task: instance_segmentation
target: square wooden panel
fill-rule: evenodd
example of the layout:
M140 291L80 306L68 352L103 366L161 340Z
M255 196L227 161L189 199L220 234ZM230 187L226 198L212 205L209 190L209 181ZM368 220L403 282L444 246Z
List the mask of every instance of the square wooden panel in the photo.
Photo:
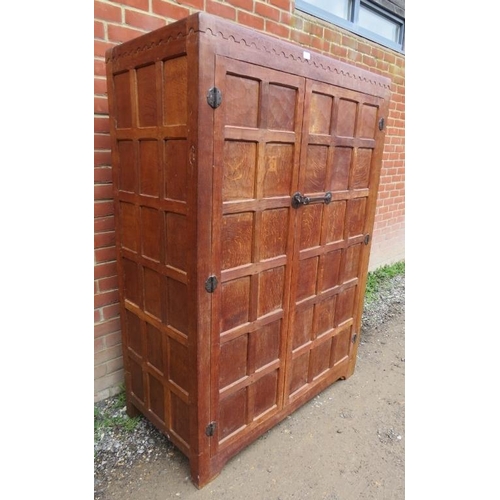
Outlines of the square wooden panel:
M276 84L270 83L268 90L268 105L267 128L277 130L282 130L293 131L295 127L295 119L297 95L297 90L292 88L287 87Z
M222 269L224 270L251 263L252 259L254 218L254 214L250 212L244 213L230 214L223 216L222 222L221 235Z
M318 134L329 135L331 130L331 124L333 100L333 96L313 92L311 96L309 122L309 132L312 134Z
M135 162L135 152L134 143L130 140L121 140L117 142L118 156L119 156L118 177L118 189L122 191L131 192L137 192L137 174Z
M187 197L187 179L188 147L186 139L171 139L164 142L164 198L186 202Z
M160 321L162 317L162 292L161 294L162 277L159 273L147 267L144 267L144 310Z
M187 124L187 57L183 56L164 61L163 66L164 85L163 114L163 121L164 125L172 125Z
M326 243L331 243L340 241L344 239L344 230L346 207L346 201L334 201L327 206L324 212L324 225L326 228Z
M375 135L376 125L376 121L378 109L375 105L363 104L361 108L361 113L359 131L359 137L373 139Z
M137 101L139 126L144 127L148 127L157 126L158 122L158 115L156 81L156 68L154 64L151 64L141 67L136 70L137 88Z
M351 286L338 294L336 307L335 318L335 326L337 326L348 320L352 318L353 314L353 308L355 296L356 288L355 286Z
M292 349L294 350L310 341L312 338L313 314L314 310L312 305L311 307L297 309L294 316L293 329L293 340Z
M292 361L292 364L290 368L291 372L290 383L290 389L289 393L292 395L308 383L308 375L309 361L310 351L308 351L303 354Z
M346 237L349 238L363 234L364 230L365 218L366 202L366 198L359 198L355 199L347 200L346 222L345 226L346 230Z
M277 406L278 398L277 390L278 388L278 369L265 375L256 381L254 385L254 398L253 417L254 421L264 413L272 408Z
M159 197L160 193L160 187L159 182L160 170L159 147L158 141L154 140L139 140L139 159L140 181L140 193L148 196Z
M249 318L250 292L250 277L246 276L245 277L231 281L222 284L221 289L221 302L220 327L221 333L225 331L248 322Z
M299 301L316 294L317 277L318 267L318 257L312 257L312 258L301 260L299 263L297 283L297 294L296 301Z
M281 256L286 255L288 236L289 208L281 208L279 209L266 210L261 213L259 243L259 253L261 261Z
M117 129L124 128L130 128L132 125L132 103L130 79L131 74L128 70L122 73L116 74L113 79L115 100L120 105L115 108L116 125Z
M189 446L190 440L190 413L188 404L181 399L174 393L170 391L171 415L171 421L170 430L183 440L182 441Z
M347 248L343 251L342 274L342 281L345 282L358 277L359 271L360 259L362 248L362 244L357 244Z
M133 394L139 401L144 402L145 397L144 388L143 372L140 364L130 357L128 361L128 365L130 376L130 387Z
M323 211L323 205L317 204L301 207L301 212L299 213L300 221L300 242L299 246L300 250L317 247L320 243L322 226L321 222ZM327 212L330 207L326 207Z
M321 284L321 291L325 291L334 287L340 284L340 277L342 254L342 250L341 249L326 253L322 261L323 270Z
M139 223L138 208L135 204L123 202L119 202L120 218L121 222L120 227L120 234L121 246L136 253L139 249Z
M333 294L333 296L319 302L314 307L313 337L316 338L326 333L331 331L334 327L335 309L337 296Z
M245 427L247 423L247 389L246 387L221 400L219 406L218 432L220 442L236 431Z
M139 267L137 263L129 259L122 258L122 264L124 283L124 298L129 301L142 308L142 293L140 286Z
M260 317L277 310L283 308L284 291L285 267L279 267L270 269L259 274L259 291L257 316Z
M219 388L222 389L239 380L247 375L248 341L248 334L243 334L243 335L222 344L220 349L219 368Z
M253 347L254 363L256 370L274 361L279 358L280 352L282 321L278 320L271 323L255 331L250 334L250 340Z
M331 360L330 362L331 366L334 366L348 357L352 345L351 340L351 328L347 328L342 330L336 335L332 339Z
M152 325L146 322L146 350L148 363L149 363L163 375L165 368L165 353L166 353L163 336L162 332Z
M257 128L259 125L258 121L259 117L260 101L260 81L255 79L249 78L244 76L228 74L226 77L226 86L225 99L226 105L225 110L226 124L232 126L237 126Z
M163 422L165 421L165 390L162 382L150 373L147 374L149 389L149 402L148 406L151 411Z
M327 169L328 151L329 147L320 145L308 145L307 150L307 159L304 186L304 190L306 194L317 192L324 192L326 188Z
M165 261L166 265L185 272L187 268L187 257L189 249L187 242L190 241L186 237L186 233L188 226L186 216L170 212L165 213L165 222L167 238L166 239L166 252Z
M141 330L141 320L134 314L130 310L125 310L125 333L127 337L127 343L128 349L132 350L138 357L142 357L143 355L142 337Z
M357 103L354 101L343 99L343 98L339 100L338 107L338 111L335 132L337 136L344 137L354 137L355 135L356 120L357 108Z
M162 240L163 236L162 223L163 213L155 209L143 206L140 209L141 239L141 252L143 256L156 262L159 263L161 259Z
M185 391L188 392L188 383L189 379L188 366L188 347L169 336L168 343L168 350L169 354L168 359L168 378L170 382L172 382Z
M310 355L309 377L313 380L318 377L325 372L330 368L330 359L332 340L333 339L329 338L323 342L312 349Z
M359 148L356 153L355 160L352 169L351 188L356 189L365 188L369 187L370 171L372 155L372 150L365 148Z
M349 176L351 167L353 150L347 147L335 147L333 155L333 172L331 190L334 191L340 191L347 190L349 186Z
M166 306L167 311L166 316L167 324L186 336L188 335L188 312L187 308L188 300L187 286L185 284L170 278L166 278L167 295Z
M293 144L279 143L267 143L265 146L265 163L259 167L266 169L261 174L262 180L261 184L263 197L286 196L291 194L291 190L292 176L294 164L294 155L295 149Z
M226 141L224 145L224 157L222 162L223 174L223 180L222 193L223 201L228 201L242 199L250 199L254 198L255 188L255 178L257 158L257 144L253 142Z

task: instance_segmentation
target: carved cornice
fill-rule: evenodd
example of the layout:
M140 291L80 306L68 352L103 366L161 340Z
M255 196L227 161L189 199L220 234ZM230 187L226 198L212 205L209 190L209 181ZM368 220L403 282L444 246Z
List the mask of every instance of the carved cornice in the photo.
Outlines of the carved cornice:
M175 34L168 33L168 35L149 42L142 45L135 45L126 51L126 44L130 43L126 41L123 47L117 54L113 49L106 53L106 63L118 61L123 58L130 57L140 53L146 51L167 45L182 38L186 38L193 34L198 33L209 34L214 37L218 37L230 42L246 46L273 56L287 59L297 63L306 64L338 75L344 77L356 80L380 87L384 89L390 89L390 85L385 82L375 79L369 78L369 71L365 70L349 65L352 71L337 67L350 64L338 61L338 64L328 64L328 60L329 56L313 53L311 59L306 59L297 54L297 49L304 50L310 50L306 47L289 46L289 50L270 48L263 43L262 37L249 41L243 36L232 33L228 34L216 29L208 27L202 29L198 29L190 28L187 32L185 29ZM291 45L291 42L276 39L276 41L285 44ZM168 31L168 26L162 29ZM249 39L253 36L250 33Z
M291 52L287 52L273 48L270 49L262 44L258 44L254 41L248 42L242 37L239 38L233 34L226 35L219 30L214 32L210 27L205 30L209 31L212 36L219 36L225 40L234 42L239 44L243 43L246 47L253 48L271 55L281 57L308 65L312 65L319 69L332 72L345 77L351 78L374 85L377 85L385 89L390 89L390 85L383 82L372 79L364 75L359 74L355 66L351 66L355 71L351 72L340 69L334 65L332 66L325 61L331 56L319 55L325 63L310 59L306 59ZM310 49L306 47L294 47L297 49L309 51ZM359 69L359 71L368 72L368 70ZM314 53L313 57L317 58L318 54ZM341 65L349 63L343 63L339 61Z
M163 38L146 43L142 45L133 46L130 50L126 50L126 44L133 42L134 40L125 43L121 46L117 47L123 47L123 50L116 54L114 50L107 52L105 59L106 63L110 62L114 62L127 57L133 56L142 52L150 50L158 47L167 45L172 42L186 37L195 32L195 30L191 28L188 33L181 31L174 35L170 34ZM139 38L134 41L141 41ZM168 27L165 27L164 30Z

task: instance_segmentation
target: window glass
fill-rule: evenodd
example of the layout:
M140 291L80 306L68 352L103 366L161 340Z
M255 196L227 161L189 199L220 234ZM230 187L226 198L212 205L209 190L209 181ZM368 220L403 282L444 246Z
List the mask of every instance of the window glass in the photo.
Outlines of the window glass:
M359 16L358 23L360 27L367 29L377 34L395 42L397 42L399 37L399 24L362 4L361 3L359 10Z
M352 0L308 0L307 4L308 3L319 8L331 13L339 17L347 20L350 18L351 6Z

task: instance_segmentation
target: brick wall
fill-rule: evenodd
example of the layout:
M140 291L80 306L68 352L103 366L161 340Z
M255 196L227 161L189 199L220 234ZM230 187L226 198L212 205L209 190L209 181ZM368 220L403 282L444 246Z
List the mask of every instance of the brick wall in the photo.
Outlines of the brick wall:
M95 402L118 393L123 379L116 270L114 222L111 183L111 162L104 57L106 49L201 10L220 16L253 28L333 56L338 59L390 77L392 81L392 97L387 125L386 142L383 159L380 191L376 214L370 269L404 259L404 179L405 61L404 56L336 27L295 10L294 0L124 0L116 1L94 0L95 64L95 89L94 110L95 142L95 216L95 310L94 314L95 364L94 392Z

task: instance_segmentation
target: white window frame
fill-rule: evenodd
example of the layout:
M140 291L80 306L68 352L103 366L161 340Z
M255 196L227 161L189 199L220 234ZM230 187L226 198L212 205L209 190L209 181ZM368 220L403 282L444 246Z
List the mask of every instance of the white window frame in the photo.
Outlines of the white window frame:
M352 9L348 20L344 19L311 4L306 0L296 0L295 5L296 9L334 24L375 42L404 54L404 36L405 20L374 2L369 0L352 0ZM360 3L376 12L394 22L400 25L399 36L396 42L386 38L363 27L359 26L358 21Z

